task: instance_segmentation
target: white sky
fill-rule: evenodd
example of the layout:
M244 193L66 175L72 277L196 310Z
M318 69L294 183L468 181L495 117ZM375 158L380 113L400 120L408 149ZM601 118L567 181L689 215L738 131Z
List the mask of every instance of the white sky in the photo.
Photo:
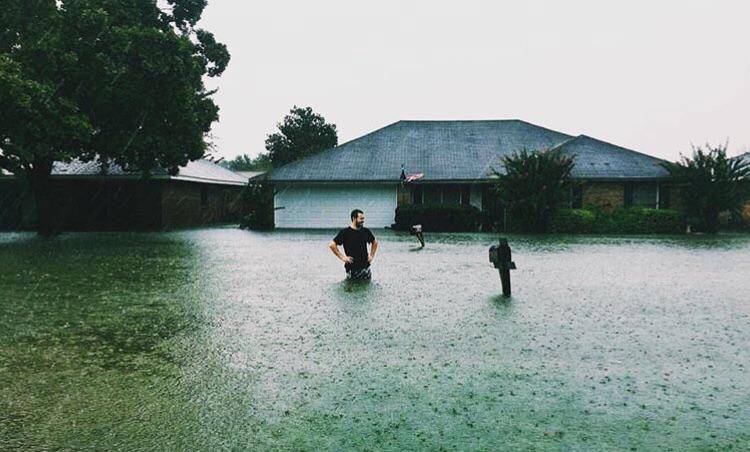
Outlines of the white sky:
M221 117L213 131L216 154L230 158L242 153L254 155L264 151L264 139L293 105L310 106L338 126L340 144L400 119L521 119L569 134L585 134L663 158L675 159L691 145L729 141L730 156L750 150L750 0L632 0L615 2L602 0L424 1L389 0L251 1L210 0L200 26L211 31L228 46L233 59L224 75L207 84L220 89L215 98L221 109Z

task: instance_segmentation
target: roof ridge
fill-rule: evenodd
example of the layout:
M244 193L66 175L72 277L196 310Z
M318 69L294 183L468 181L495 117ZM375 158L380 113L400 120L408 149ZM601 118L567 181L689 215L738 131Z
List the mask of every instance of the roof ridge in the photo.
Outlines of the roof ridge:
M616 144L597 138L585 134L581 134L576 137L572 141L582 138L588 139L616 147L625 151L647 157L656 160L669 163L669 161L652 155L641 152Z

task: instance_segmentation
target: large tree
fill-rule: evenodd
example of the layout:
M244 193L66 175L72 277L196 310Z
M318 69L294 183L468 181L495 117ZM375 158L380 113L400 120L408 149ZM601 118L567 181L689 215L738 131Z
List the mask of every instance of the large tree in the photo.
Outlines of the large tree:
M685 212L698 228L710 233L717 232L719 225L719 216L721 212L728 211L734 215L738 215L749 194L745 183L750 177L750 164L739 158L728 158L726 154L727 145L714 146L707 144L705 148L699 147L693 147L692 156L681 155L680 162L664 164L680 189Z
M217 42L211 33L196 27L207 0L165 0L162 10L151 0L6 0L0 10L0 167L27 179L36 201L39 232L46 235L55 231L51 213L50 174L54 161L87 160L97 159L148 173L155 168L163 168L175 173L178 167L203 156L206 147L205 136L218 116L218 108L203 83L203 76L219 76L228 64L229 54L225 46Z
M305 158L326 149L336 146L338 142L336 126L326 122L324 117L316 113L309 107L300 107L294 106L278 125L279 131L268 136L266 140L266 149L268 150L273 167L277 168L293 161Z
M262 153L255 157L252 157L247 154L241 154L231 160L222 161L220 164L229 169L235 171L260 171L264 172L269 171L272 167L269 153Z
M492 170L497 179L493 189L505 207L514 226L525 232L545 232L551 219L552 214L567 197L571 184L570 175L575 163L573 158L563 155L557 150L546 150L530 152L526 149L502 158L503 170Z

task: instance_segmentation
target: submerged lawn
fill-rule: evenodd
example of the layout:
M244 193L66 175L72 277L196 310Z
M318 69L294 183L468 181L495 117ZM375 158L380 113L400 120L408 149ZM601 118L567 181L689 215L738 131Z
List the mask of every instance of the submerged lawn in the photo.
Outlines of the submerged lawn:
M0 234L0 450L88 449L161 450L273 449L648 450L746 449L750 440L750 236L654 238L551 237L545 238L510 237L518 269L513 273L514 297L509 301L500 298L499 276L487 261L487 249L497 237L477 234L427 235L427 249L417 250L414 238L376 230L381 243L372 285L350 286L343 282L343 268L326 248L333 232L281 232L262 234L228 228L160 234L69 234L48 242L25 234Z

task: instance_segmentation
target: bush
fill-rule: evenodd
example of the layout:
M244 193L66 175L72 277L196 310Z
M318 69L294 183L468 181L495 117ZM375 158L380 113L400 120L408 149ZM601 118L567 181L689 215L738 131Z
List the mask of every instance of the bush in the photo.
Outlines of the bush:
M551 228L553 232L564 233L596 233L619 234L678 234L684 232L684 217L680 212L673 210L641 208L617 208L610 212L598 210L574 209L559 209L553 216Z
M264 183L262 184L251 184L245 187L241 196L244 215L240 223L240 228L244 229L269 230L274 228L274 192L272 186Z
M424 232L464 232L477 231L483 222L483 217L481 213L476 207L464 205L404 205L396 208L394 230L408 231L413 224L422 224Z
M559 209L553 214L550 226L550 232L571 233L591 233L595 231L596 226L597 214L593 211L582 209Z
M511 228L518 231L539 233L547 231L550 226L551 218L555 210L566 198L571 185L570 176L574 163L573 158L562 154L557 150L543 150L531 152L524 150L502 158L502 172L493 168L492 171L496 178L494 189L502 203L506 207L509 217L513 219Z

